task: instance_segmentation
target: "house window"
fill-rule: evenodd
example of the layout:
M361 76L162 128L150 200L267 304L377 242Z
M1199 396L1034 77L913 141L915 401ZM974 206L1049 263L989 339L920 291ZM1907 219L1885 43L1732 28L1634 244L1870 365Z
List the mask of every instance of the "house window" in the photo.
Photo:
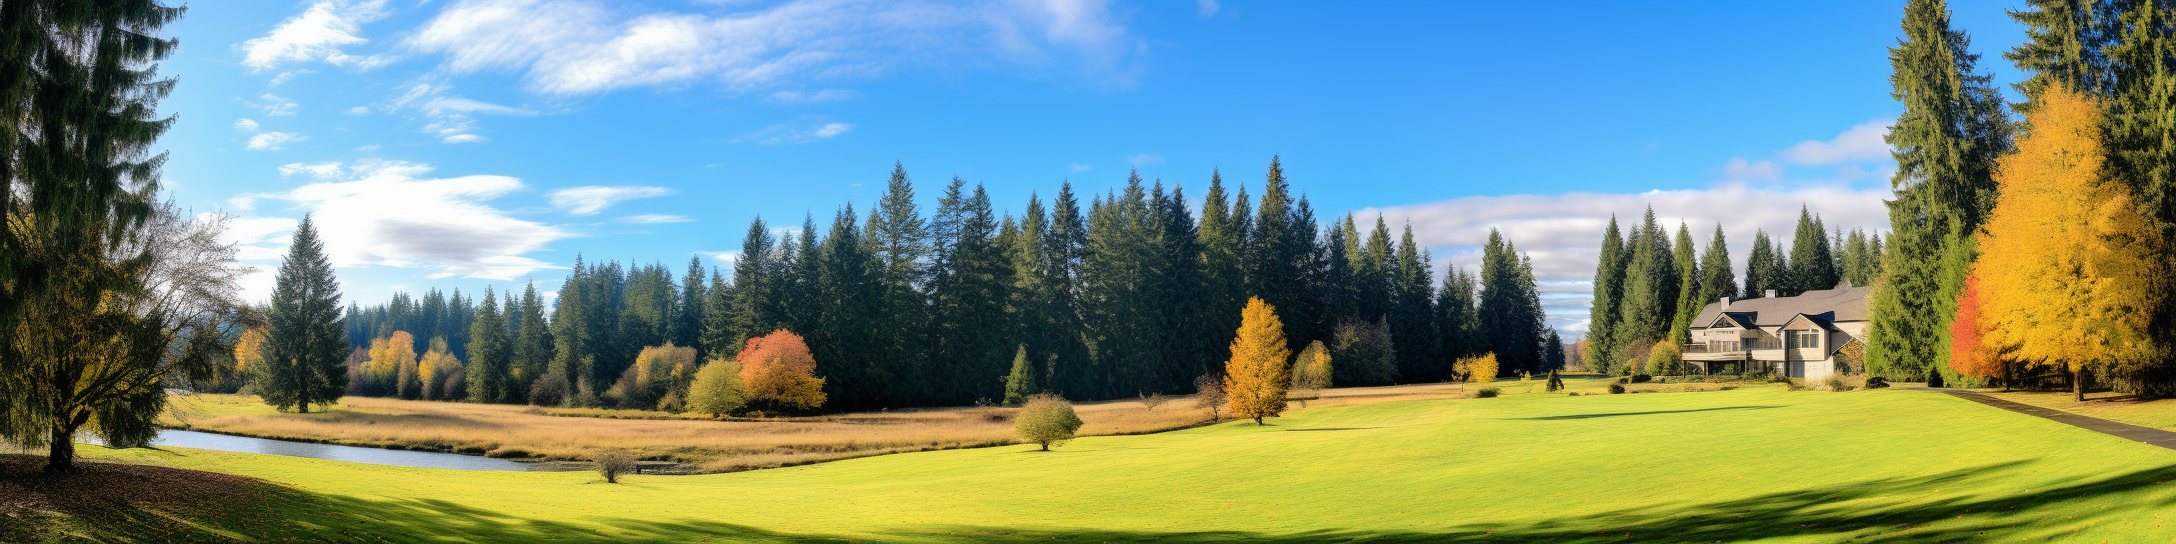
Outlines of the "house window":
M1791 347L1798 348L1820 348L1820 331L1791 331L1790 343Z

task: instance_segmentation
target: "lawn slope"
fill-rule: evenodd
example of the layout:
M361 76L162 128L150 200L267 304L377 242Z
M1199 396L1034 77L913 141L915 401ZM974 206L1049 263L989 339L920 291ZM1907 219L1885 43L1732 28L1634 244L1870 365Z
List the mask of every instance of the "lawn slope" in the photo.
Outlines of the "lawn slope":
M87 449L92 457L250 476L292 486L291 493L264 504L297 523L235 531L268 539L515 542L611 539L633 541L1099 541L1354 540L1426 542L1456 539L1503 541L1982 541L2019 538L2165 542L2176 538L2176 475L2176 454L1929 392L1886 390L1833 393L1757 388L1705 393L1580 396L1517 395L1504 398L1410 401L1304 410L1264 427L1234 423L1154 435L1085 438L1046 454L1021 446L902 454L790 468L702 476L634 477L610 486L585 473L492 473L400 468L180 449L169 452Z

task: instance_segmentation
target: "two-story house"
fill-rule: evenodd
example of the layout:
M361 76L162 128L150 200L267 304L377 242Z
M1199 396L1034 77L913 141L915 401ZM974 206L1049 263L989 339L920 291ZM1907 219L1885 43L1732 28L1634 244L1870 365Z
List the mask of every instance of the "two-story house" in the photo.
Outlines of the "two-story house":
M1821 380L1838 371L1835 361L1836 352L1851 341L1864 339L1868 328L1871 287L1839 287L1834 289L1810 291L1791 297L1770 297L1736 301L1726 297L1705 306L1688 328L1690 343L1684 346L1684 360L1703 373L1744 373L1763 369L1789 377Z

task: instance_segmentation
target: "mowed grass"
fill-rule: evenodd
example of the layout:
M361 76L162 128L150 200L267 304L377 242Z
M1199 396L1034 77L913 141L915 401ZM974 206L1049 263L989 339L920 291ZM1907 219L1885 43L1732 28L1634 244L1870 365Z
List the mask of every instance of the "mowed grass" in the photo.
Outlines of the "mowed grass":
M164 424L170 427L270 438L525 458L586 459L601 448L628 449L642 457L686 462L707 473L786 466L881 454L1017 444L1011 416L1017 409L998 407L851 413L819 417L715 420L693 415L661 412L547 408L351 397L331 409L306 414L279 413L252 395L198 395L176 398ZM1196 407L1192 397L1172 397L1154 409L1133 400L1084 403L1076 407L1085 422L1081 435L1142 434L1205 424L1209 413ZM1458 384L1330 390L1313 406L1330 406L1460 396L1466 388Z
M1998 389L1974 389L1973 391L2006 400L2147 427L2176 431L2176 399L2143 400L2127 395L2105 392L2089 394L2085 402L2074 401L2074 394L2067 391L2019 391L2003 392Z
M585 473L509 473L414 469L181 449L168 452L87 448L90 457L252 476L288 486L255 507L272 511L228 518L291 520L285 524L238 524L233 532L264 539L477 542L585 541L754 541L1047 542L1290 540L1294 541L1811 542L1992 541L2165 542L2175 539L2176 453L1924 391L1791 392L1763 387L1704 393L1577 396L1522 394L1493 399L1418 400L1308 409L1259 427L1241 421L1154 435L1083 438L1046 454L1015 446L891 455L788 468L701 476L633 476L614 486Z

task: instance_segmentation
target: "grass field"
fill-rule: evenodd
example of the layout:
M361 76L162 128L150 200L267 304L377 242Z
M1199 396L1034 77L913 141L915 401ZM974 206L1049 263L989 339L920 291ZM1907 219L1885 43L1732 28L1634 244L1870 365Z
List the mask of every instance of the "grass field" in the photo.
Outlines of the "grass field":
M1516 394L1494 399L1419 400L1309 409L1260 427L1242 422L1150 435L1083 438L1047 454L1016 446L900 454L780 469L697 476L634 476L614 486L585 473L494 473L400 468L180 449L169 452L86 448L92 458L237 474L282 484L224 514L195 517L198 529L272 540L503 542L611 540L642 541L1140 541L1199 542L1235 540L1432 542L1453 539L1544 542L1697 541L1855 542L2049 540L2088 542L2168 542L2176 533L2176 453L1924 391L1882 390L1835 393L1762 387L1705 393L1578 396ZM108 521L115 535L146 531Z
M645 458L681 461L707 473L794 465L879 454L1016 444L1010 408L961 408L839 414L822 417L716 421L697 416L648 411L546 408L351 397L332 409L308 414L278 413L254 396L198 395L176 398L165 426L259 437L380 447L556 459L584 459L600 448L626 448ZM1208 413L1195 407L1191 397L1174 397L1152 410L1138 401L1087 402L1076 407L1085 422L1082 435L1142 434L1194 426L1207 421ZM1461 396L1466 388L1456 383L1397 387L1334 389L1311 405L1329 406ZM1514 394L1540 390L1538 381L1490 383Z
M2066 391L2021 391L2003 392L1997 389L1977 389L1973 391L2006 400L2153 428L2176 431L2176 399L2141 400L2130 396L2106 392L2091 394L2085 402L2074 401L2074 394Z

